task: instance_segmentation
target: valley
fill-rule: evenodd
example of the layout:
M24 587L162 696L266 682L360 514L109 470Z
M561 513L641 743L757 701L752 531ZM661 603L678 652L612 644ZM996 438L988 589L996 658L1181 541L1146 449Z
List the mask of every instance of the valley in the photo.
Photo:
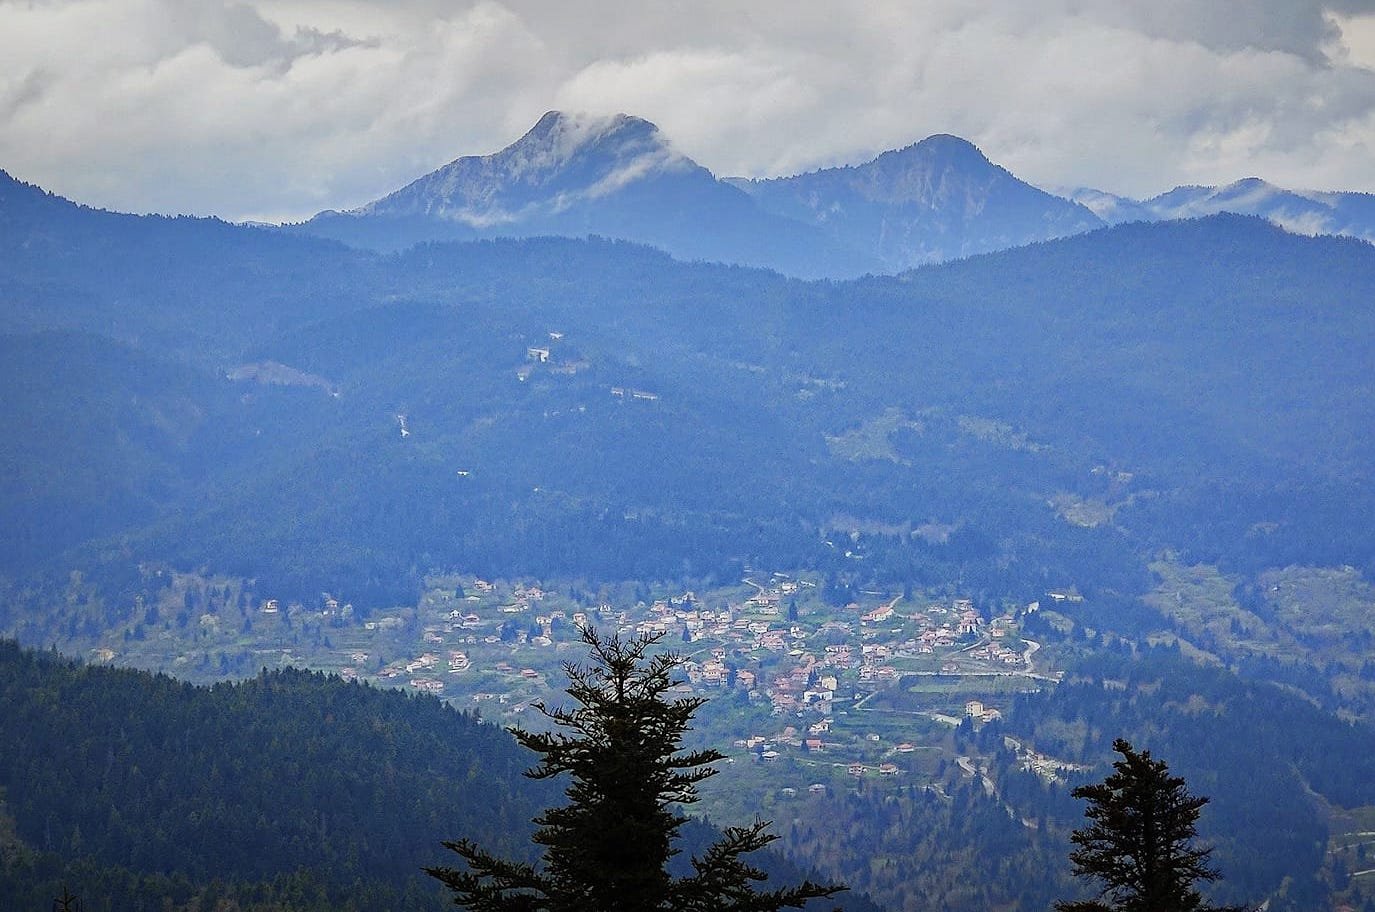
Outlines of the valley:
M144 614L123 630L112 630L83 650L88 661L146 668L206 682L294 666L373 684L427 693L504 725L539 725L535 703L558 704L564 662L579 661L578 628L591 627L625 636L656 635L683 659L684 690L723 704L701 737L748 748L751 760L777 760L773 747L835 755L837 765L849 766L850 752L912 753L900 729L887 739L854 737L854 727L904 713L944 725L995 720L1012 695L1055 683L1063 673L1034 662L1042 644L1020 637L1021 621L1040 604L976 609L970 599L857 593L858 601L839 602L819 576L775 573L748 577L735 587L664 594L629 585L585 593L575 582L507 583L454 575L430 577L417 606L365 614L329 595L312 607L251 594L242 582L176 574L143 600ZM786 727L762 734L745 726L770 717ZM843 740L833 740L832 727L852 728ZM1051 599L1082 598L1053 592ZM836 714L854 717L842 726Z
M919 873L867 816L850 821L845 839L821 836L820 820L843 820L856 801L885 803L926 820L934 839L960 819L996 811L983 827L1010 824L1006 864L1051 865L1077 816L1067 789L1093 776L1093 739L1134 724L1124 706L1058 721L1043 715L1059 689L1095 688L1091 702L1123 692L1156 702L1159 683L1131 684L1134 653L1143 664L1180 662L1152 643L1217 664L1225 654L1234 673L1298 683L1322 700L1341 651L1267 653L1290 664L1256 670L1251 631L1181 622L1163 610L1159 626L1134 641L1097 624L1098 606L1073 589L1048 591L1030 603L976 601L948 588L944 592L849 590L819 574L753 569L735 585L686 589L642 582L595 586L577 578L512 581L451 573L430 575L415 605L370 611L325 593L310 604L273 596L250 581L147 568L138 613L89 643L67 642L91 663L142 667L208 683L295 667L323 671L339 679L427 695L502 726L544 727L536 704L560 705L564 662L580 663L579 624L628 636L655 635L682 657L680 694L707 698L689 743L722 750L728 758L707 786L698 812L715 821L761 814L778 822L785 849L834 877L854 882L887 909L906 908L907 885L919 876L954 883L971 876L967 860L926 861ZM1259 868L1317 879L1361 898L1365 880L1345 877L1360 843L1343 834L1343 813L1333 806L1333 851L1306 870L1279 861L1265 831L1241 839L1222 854L1259 853ZM1189 683L1162 704L1181 706L1171 738L1210 737L1209 709L1238 698L1221 681ZM950 908L973 908L988 900L1034 903L1049 892L1068 889L1060 858L1052 864L1060 872L1017 900L1005 878L977 882L968 905L947 893ZM1161 590L1180 594L1174 603L1203 610L1205 593L1179 589L1185 576L1227 586L1210 568L1157 565ZM889 860L865 876L840 848L869 845ZM1277 813L1274 826L1291 831L1316 824L1312 808ZM1250 799L1225 781L1213 781L1215 797L1224 811ZM1258 872L1232 877L1241 890L1280 882ZM1342 610L1358 612L1363 588L1347 582ZM95 597L73 578L65 599L77 604ZM1340 576L1292 569L1288 578L1338 582ZM1339 801L1375 801L1362 786ZM985 828L964 836L978 843L993 837ZM912 801L923 796L938 803L923 810ZM1105 672L1114 653L1128 662ZM1290 708L1283 717L1304 728Z

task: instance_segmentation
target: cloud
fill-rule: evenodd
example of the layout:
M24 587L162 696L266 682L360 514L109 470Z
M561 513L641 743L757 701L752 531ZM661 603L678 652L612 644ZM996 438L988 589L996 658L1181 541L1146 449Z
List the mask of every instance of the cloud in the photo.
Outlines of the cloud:
M523 61L540 56L540 44L507 9L480 3L453 16L429 19L401 33L353 36L303 23L289 32L244 5L200 2L188 13L180 0L85 0L29 6L0 5L0 55L13 62L0 86L0 111L9 112L0 128L0 163L16 174L87 202L143 211L217 213L232 217L306 214L327 206L358 203L434 164L439 148L468 150L474 121L490 129L520 90Z
M1050 185L1094 184L1125 193L1150 194L1182 181L1220 182L1259 171L1294 185L1353 186L1373 179L1363 155L1338 152L1323 140L1334 135L1363 146L1367 120L1375 106L1375 80L1369 72L1329 61L1318 46L1330 40L1319 8L1283 36L1280 29L1249 41L1200 14L1197 34L1174 38L1181 27L1137 4L1045 4L982 8L969 4L938 4L915 16L868 6L849 10L826 23L793 22L783 41L761 30L729 47L705 45L595 61L563 84L561 102L596 108L632 107L657 120L685 151L717 170L758 176L850 161L942 131L964 135L1019 174Z
M964 135L1019 175L1047 186L1091 185L1141 196L1183 182L1226 182L1252 173L1294 187L1375 190L1370 164L1375 136L1375 1L1256 0L1241 13L1226 0L1121 0L784 2L648 2L630 13L622 2L390 0L0 0L0 168L85 202L140 211L215 213L230 217L300 217L373 199L461 154L492 152L517 138L549 107L638 114L658 123L678 149L720 174L769 175L856 161L940 131Z

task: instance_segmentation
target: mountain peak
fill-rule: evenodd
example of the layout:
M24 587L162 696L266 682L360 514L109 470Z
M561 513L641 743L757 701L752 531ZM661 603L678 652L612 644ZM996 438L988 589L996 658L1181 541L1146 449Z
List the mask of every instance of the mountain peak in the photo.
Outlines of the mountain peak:
M950 134L932 134L907 148L932 154L938 154L954 156L961 156L983 162L990 162L987 158L975 144L965 138Z
M552 110L545 113L527 133L510 148L529 142L558 142L574 146L589 142L597 142L613 134L625 138L633 135L637 138L662 142L658 127L648 120L623 113L608 115L598 115Z
M972 142L951 134L936 134L858 165L826 169L799 176L738 184L772 211L825 228L835 236L878 251L887 266L894 270L1080 232L1103 225L1089 209L1032 187L988 159Z
M906 198L915 201L928 199L938 186L953 181L962 184L972 180L982 183L1004 176L1010 179L1011 175L993 163L972 143L962 138L947 134L936 134L901 149L885 152L866 164L856 167L857 172L866 173L873 191L884 197Z
M581 155L600 153L623 157L628 151L642 152L659 149L667 158L672 153L657 126L646 120L626 114L601 115L548 111L528 131L513 143L500 151L486 156L459 158L451 167L474 158L512 163L518 160L537 167L556 167Z
M919 141L898 149L885 152L866 165L858 166L864 168L883 162L904 162L910 167L936 168L951 167L966 169L998 168L971 141L949 134L934 134Z
M356 210L354 214L437 217L478 227L515 222L529 215L531 207L561 210L581 200L610 196L632 183L670 172L702 171L700 166L673 150L653 123L627 114L593 115L548 111L525 134L506 148L488 155L462 157L383 198Z
M1214 192L1214 197L1223 200L1243 200L1249 202L1259 202L1265 198L1285 191L1257 177L1246 177L1218 189Z
M858 181L856 188L871 199L938 207L947 204L952 197L965 197L969 194L980 195L992 186L1015 183L1016 179L1004 169L990 161L972 142L953 135L936 134L903 148L885 152L869 162L851 169Z

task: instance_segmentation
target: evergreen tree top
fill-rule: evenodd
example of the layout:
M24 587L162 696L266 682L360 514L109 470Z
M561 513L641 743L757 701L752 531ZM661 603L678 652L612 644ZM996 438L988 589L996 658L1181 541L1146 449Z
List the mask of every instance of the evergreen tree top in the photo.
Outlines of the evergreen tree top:
M803 908L809 899L830 897L845 887L808 882L771 891L755 889L767 876L743 857L773 842L766 820L726 829L721 839L692 861L692 874L675 878L666 869L683 819L674 807L697 801L696 784L716 773L710 764L724 756L714 749L681 752L681 741L703 699L696 697L669 699L669 691L679 683L671 674L681 660L675 653L654 651L662 636L604 637L586 627L581 637L589 649L589 664L565 663L571 707L536 706L556 727L548 733L513 729L514 736L540 759L525 775L539 779L568 774L567 804L544 811L536 819L535 843L545 848L541 866L503 861L468 841L444 843L464 860L467 869L431 868L426 871L453 889L455 904L480 912L772 912L784 908Z
M1072 796L1089 801L1084 813L1090 824L1073 832L1070 839L1076 847L1070 855L1077 877L1102 881L1096 900L1056 903L1057 912L1241 912L1207 905L1195 884L1217 880L1221 874L1209 864L1210 848L1195 846L1196 822L1208 798L1190 794L1184 779L1170 774L1167 763L1152 758L1149 750L1137 752L1128 741L1118 738L1112 747L1121 757L1103 782L1074 788Z

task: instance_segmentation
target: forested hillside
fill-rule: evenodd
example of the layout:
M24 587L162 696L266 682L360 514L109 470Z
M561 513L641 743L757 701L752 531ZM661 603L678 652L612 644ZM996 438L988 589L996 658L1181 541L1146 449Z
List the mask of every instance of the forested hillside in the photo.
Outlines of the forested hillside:
M181 906L213 887L246 907L257 901L283 908L370 909L408 904L437 909L444 903L418 868L442 857L441 839L470 836L525 854L530 819L556 792L519 776L528 760L505 733L429 700L347 684L309 673L279 672L207 690L143 672L81 667L51 655L27 652L8 642L0 644L0 686L6 710L0 722L0 780L17 845L6 854L1 893L19 908L44 908L66 882L92 910L161 909L164 893Z
M534 858L531 819L544 807L563 802L561 780L537 782L521 776L533 758L503 730L428 698L417 698L299 671L265 673L240 683L198 687L146 672L82 666L0 640L0 742L0 894L9 909L47 908L66 886L93 912L181 909L328 910L443 909L449 898L420 868L449 862L440 841L470 838L507 857ZM683 835L687 855L717 837L709 828L695 825ZM799 879L797 871L774 857L756 859L776 877ZM842 903L848 910L872 910L858 895Z
M7 572L128 567L128 555L254 576L301 597L325 590L369 600L409 597L426 569L457 566L498 574L575 573L601 578L732 577L740 561L819 567L848 577L928 581L962 573L990 592L1027 595L1068 583L1144 592L1144 559L1161 547L1251 571L1292 562L1372 564L1375 546L1365 522L1372 466L1363 439L1375 408L1362 379L1375 337L1364 293L1375 278L1375 254L1361 242L1291 237L1257 220L1223 216L1197 222L1129 226L920 271L903 278L806 285L760 271L687 264L626 244L549 240L425 246L386 259L256 229L90 212L10 182L4 226L8 372L21 391L3 405ZM856 530L867 534L863 563L840 559L822 540ZM955 530L937 546L907 533L930 521Z

